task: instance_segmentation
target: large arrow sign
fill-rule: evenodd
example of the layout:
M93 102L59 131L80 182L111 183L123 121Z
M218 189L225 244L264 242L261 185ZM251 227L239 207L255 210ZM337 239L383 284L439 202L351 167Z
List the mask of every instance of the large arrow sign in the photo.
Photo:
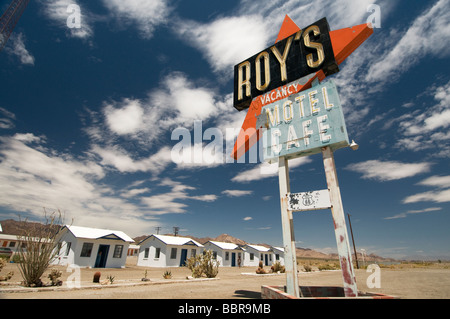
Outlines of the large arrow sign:
M239 110L247 109L251 105L252 98L291 82L312 73L315 73L321 70L328 76L339 71L333 50L331 40L329 34L329 28L326 17L307 27L304 31L299 31L261 52L235 66L234 73L234 107Z
M248 151L252 145L256 143L262 135L261 130L257 129L257 117L261 114L261 110L265 103L269 102L272 103L285 98L289 95L311 88L312 82L316 80L322 81L327 75L321 70L297 80L297 85L289 87L289 83L286 83L284 91L277 88L271 91L267 88L260 96L253 98L249 107L240 132L231 155L235 159L237 159ZM335 61L339 65L374 32L370 25L363 24L354 27L337 30L329 32ZM277 37L277 43L287 39L294 34L294 40L300 29L287 15ZM261 72L259 84L262 86L266 84L266 75ZM260 67L265 66L265 59L262 55L259 59ZM287 94L277 94L276 91L287 92ZM278 50L283 54L285 46ZM247 84L243 84L242 87L247 91ZM256 71L254 77L254 85L256 85ZM244 70L242 79L245 78ZM256 65L256 55L254 64ZM269 96L270 100L266 97Z

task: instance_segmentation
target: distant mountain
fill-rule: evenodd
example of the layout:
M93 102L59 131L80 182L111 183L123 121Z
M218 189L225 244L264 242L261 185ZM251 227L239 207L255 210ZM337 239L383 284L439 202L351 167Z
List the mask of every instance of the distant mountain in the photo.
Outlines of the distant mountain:
M56 234L59 229L60 229L61 225L46 225L37 222L19 221L9 219L0 221L2 228L2 234L23 236L27 234L27 233L31 235L34 234L38 234L43 231L49 230L51 226L53 229L52 233Z

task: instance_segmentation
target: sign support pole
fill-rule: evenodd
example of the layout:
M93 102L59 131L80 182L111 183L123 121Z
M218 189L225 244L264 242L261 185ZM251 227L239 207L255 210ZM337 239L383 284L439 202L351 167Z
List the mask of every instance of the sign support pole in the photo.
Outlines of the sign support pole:
M357 297L358 295L351 254L344 213L338 181L334 158L331 148L329 146L322 148L323 159L327 183L330 194L331 210L334 223L335 233L340 263L343 277L345 297Z
M288 209L288 200L286 195L291 192L290 191L289 172L288 161L284 156L279 156L278 161L279 187L280 191L281 212L283 239L285 257L286 283L286 293L299 298L299 286L297 272L295 241L293 219L292 211Z

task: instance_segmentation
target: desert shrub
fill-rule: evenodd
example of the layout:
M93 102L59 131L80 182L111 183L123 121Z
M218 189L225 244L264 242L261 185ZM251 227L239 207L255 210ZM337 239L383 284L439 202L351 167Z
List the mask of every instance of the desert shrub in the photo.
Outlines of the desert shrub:
M18 239L23 244L19 245L17 253L19 256L20 263L17 265L24 281L24 285L28 287L39 287L43 285L41 277L44 273L50 264L57 256L59 249L57 249L58 243L55 238L55 233L61 228L62 222L61 213L54 212L48 216L45 212L45 223L44 227L34 224L30 227L27 227L26 221L21 222L21 235L17 235Z
M266 274L266 271L264 270L262 261L260 261L259 264L259 266L256 271L257 274Z
M48 277L50 279L52 287L53 286L60 286L62 285L62 281L59 279L62 275L62 272L56 269L52 269Z
M6 281L10 279L11 279L14 274L14 272L10 271L12 272L10 272L5 276L0 276L0 281ZM8 262L5 259L1 258L0 259L0 273L1 271L6 264Z
M170 279L172 278L172 274L171 271L165 271L163 275L163 278L166 279Z
M326 270L335 270L340 269L340 268L339 264L335 263L324 263L326 264L322 264L318 265L318 269L321 271Z
M219 262L213 258L213 252L210 250L208 250L194 257L190 257L186 262L187 266L191 271L194 278L200 278L203 274L208 278L214 278L217 276L219 269Z
M304 265L304 268L305 272L311 272L312 271L312 267L309 265Z
M279 262L275 262L271 267L271 271L274 273L280 272L281 273L285 273L285 266L281 265L281 263Z

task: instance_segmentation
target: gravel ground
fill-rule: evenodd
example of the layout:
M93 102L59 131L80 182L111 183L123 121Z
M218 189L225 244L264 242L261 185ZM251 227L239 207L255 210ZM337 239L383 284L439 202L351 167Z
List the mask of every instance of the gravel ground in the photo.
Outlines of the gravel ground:
M9 281L0 283L0 299L7 299L260 299L261 285L284 285L286 281L285 274L255 275L255 267L230 268L226 267L220 268L218 277L214 279L185 279L191 274L187 268L145 268L129 265L123 269L80 269L80 288L69 288L67 284L73 272L67 272L67 267L54 267L62 272L63 285L59 287L39 288L24 288L20 286L21 276L16 264L9 264L2 270L1 275L5 275L10 271L14 271L14 275ZM381 268L380 276L380 288L369 288L367 284L368 277L372 274L362 270L355 270L358 290L365 292L381 293L404 299L445 299L450 298L450 269L444 268L416 268L394 269ZM323 271L319 272L299 272L299 281L301 286L342 286L342 277L340 271ZM96 271L101 271L101 281L105 281L108 276L114 276L114 282L108 285L96 284L92 282L93 276ZM172 279L163 279L163 273L169 269L172 273ZM149 281L141 281L146 270ZM43 281L49 281L44 274Z

